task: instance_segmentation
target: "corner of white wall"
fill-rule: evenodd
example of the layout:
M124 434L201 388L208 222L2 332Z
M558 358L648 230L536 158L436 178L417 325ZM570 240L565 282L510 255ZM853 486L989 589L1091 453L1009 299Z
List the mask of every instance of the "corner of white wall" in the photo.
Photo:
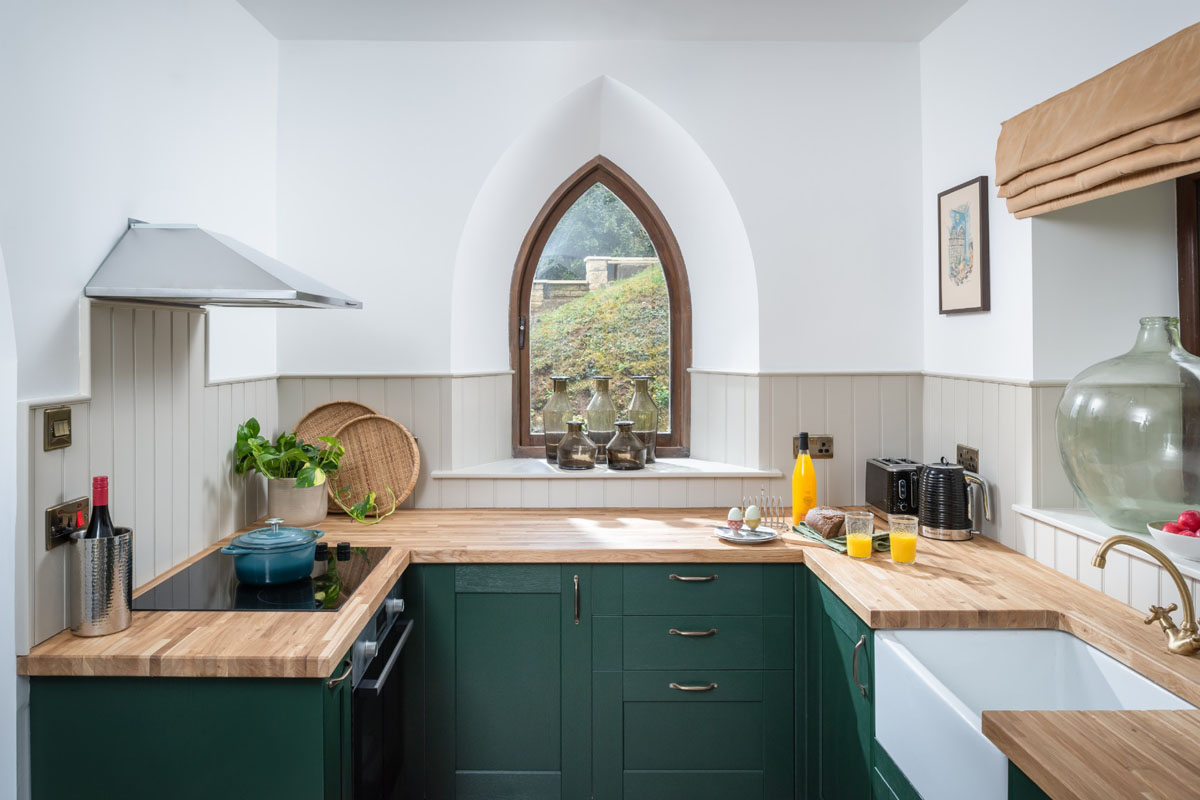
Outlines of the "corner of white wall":
M526 231L554 189L596 154L608 157L643 187L663 212L678 240L689 277L694 320L720 319L728 307L737 307L750 319L757 319L758 295L752 255L744 225L727 187L699 145L669 115L631 88L603 74L560 99L509 146L482 184L466 222L455 258L451 331L451 365L456 373L508 368L508 299L514 262ZM696 325L693 330L693 354L697 365L754 371L758 369L759 335L756 326L709 327Z
M19 682L15 671L16 657L16 616L18 608L15 575L16 532L17 438L17 361L15 335L4 256L0 250L0 553L6 554L0 561L0 586L5 587L4 596L0 598L0 797L16 797L24 769L18 770L17 745L24 737L18 735L18 729L27 723L27 714L20 713Z

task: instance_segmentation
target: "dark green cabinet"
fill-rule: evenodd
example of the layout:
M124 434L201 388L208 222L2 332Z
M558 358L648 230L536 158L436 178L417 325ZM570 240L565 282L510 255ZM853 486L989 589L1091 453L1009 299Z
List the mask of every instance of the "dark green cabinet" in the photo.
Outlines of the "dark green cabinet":
M1009 800L1050 800L1048 795L1030 778L1019 768L1009 761L1009 781L1008 794Z
M523 798L586 798L589 792L590 644L591 628L586 606L590 566L540 565L442 565L421 567L419 607L423 624L423 740L424 786L414 796L449 800Z
M807 653L809 678L808 716L809 732L808 797L814 800L862 800L872 796L873 690L872 670L873 632L830 590L818 579L809 581L809 624Z
M211 800L218 797L285 797L297 800L339 800L350 796L350 682L304 679L85 677L34 677L30 679L30 752L32 795L37 800L74 800L119 790L119 797L135 800ZM334 675L343 673L344 660Z
M594 800L622 800L794 798L796 783L796 635L795 616L798 571L794 565L725 564L596 565L592 572L592 793Z

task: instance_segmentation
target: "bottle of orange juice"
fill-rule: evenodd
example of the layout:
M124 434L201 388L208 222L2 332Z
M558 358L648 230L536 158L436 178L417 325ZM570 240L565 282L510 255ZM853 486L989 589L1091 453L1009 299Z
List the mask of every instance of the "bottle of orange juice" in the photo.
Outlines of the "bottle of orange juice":
M809 434L805 432L799 432L799 450L792 476L792 515L793 525L797 525L804 520L808 511L817 505L817 483L815 469L809 451Z

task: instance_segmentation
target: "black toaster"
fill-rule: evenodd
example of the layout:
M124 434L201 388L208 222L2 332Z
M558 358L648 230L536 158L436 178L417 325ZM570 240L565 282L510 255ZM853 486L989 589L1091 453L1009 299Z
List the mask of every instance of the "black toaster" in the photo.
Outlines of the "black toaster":
M867 460L865 478L865 502L882 514L918 514L918 493L921 464L908 458L873 458Z

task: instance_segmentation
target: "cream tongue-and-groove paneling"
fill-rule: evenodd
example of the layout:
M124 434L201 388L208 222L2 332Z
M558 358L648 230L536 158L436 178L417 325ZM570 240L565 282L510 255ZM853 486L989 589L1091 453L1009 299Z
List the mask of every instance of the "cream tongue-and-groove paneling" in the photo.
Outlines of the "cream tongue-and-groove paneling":
M113 522L134 530L134 583L142 584L265 512L265 485L258 476L239 477L232 474L232 448L237 424L254 415L272 433L277 430L278 402L274 378L207 385L205 315L201 312L96 303L91 310L91 398L70 402L74 424L73 445L62 450L42 451L42 405L30 403L26 418L29 465L26 550L28 585L18 588L18 596L27 596L30 616L20 648L24 650L67 626L66 545L47 552L44 545L44 509L68 499L91 494L90 477L109 474Z

